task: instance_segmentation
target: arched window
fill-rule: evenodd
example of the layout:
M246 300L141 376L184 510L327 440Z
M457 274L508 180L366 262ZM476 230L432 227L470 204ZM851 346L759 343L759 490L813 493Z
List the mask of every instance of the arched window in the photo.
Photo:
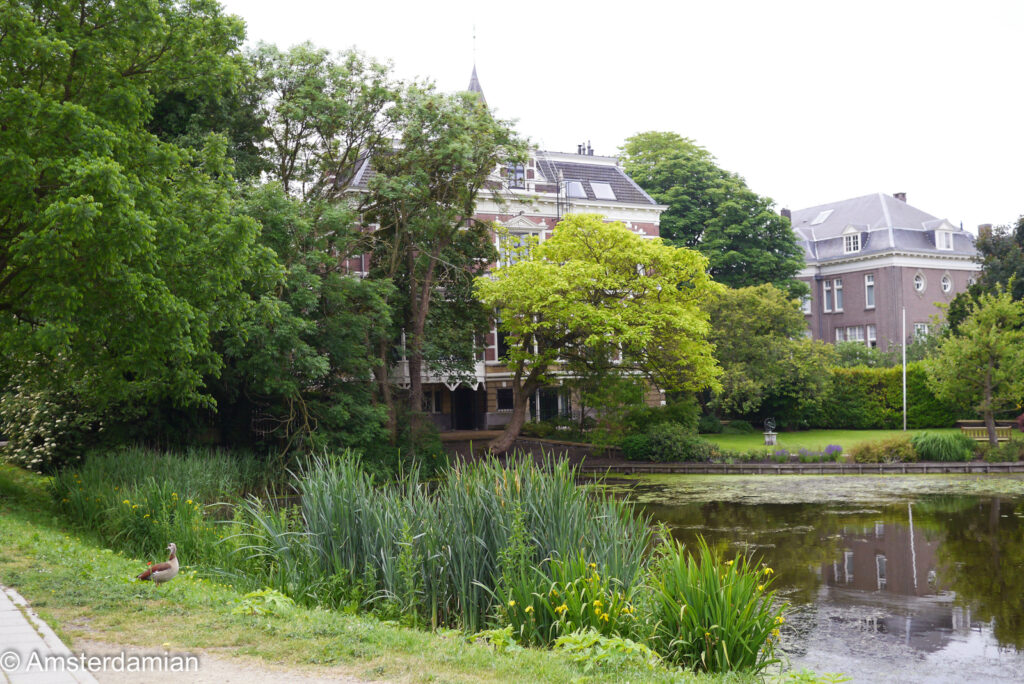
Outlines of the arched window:
M951 279L949 275L944 275L941 280L941 288L943 293L949 293L952 289L952 283Z
M915 291L920 292L924 292L926 287L926 281L924 275L920 273L916 273L914 277L914 287Z

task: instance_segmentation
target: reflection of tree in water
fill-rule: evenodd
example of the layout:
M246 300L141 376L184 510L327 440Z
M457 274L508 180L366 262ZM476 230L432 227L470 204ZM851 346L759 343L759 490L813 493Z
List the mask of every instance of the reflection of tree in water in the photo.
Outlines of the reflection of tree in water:
M1022 508L1020 503L993 498L988 500L977 499L970 508L947 511L946 536L938 551L940 580L956 592L958 603L971 604L975 617L983 620L994 619L993 633L1000 644L1024 651L1024 527L1017 512Z

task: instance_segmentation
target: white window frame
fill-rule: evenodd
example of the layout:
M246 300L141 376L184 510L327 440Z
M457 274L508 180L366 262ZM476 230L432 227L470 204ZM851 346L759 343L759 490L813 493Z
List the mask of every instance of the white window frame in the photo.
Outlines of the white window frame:
M915 322L913 325L913 340L921 339L928 336L929 332L929 324L921 322Z
M823 283L823 313L832 313L832 295L831 282L826 279Z
M918 272L914 275L913 280L913 285L915 292L920 293L924 293L927 287L927 280L923 273Z
M875 278L874 274L867 274L864 276L865 288L865 309L875 309Z
M947 251L953 251L953 235L951 231L939 230L936 233L936 245L937 249Z
M875 324L867 324L866 327L866 345L870 348L877 348L877 330Z
M865 337L864 332L864 326L848 326L846 329L846 340L853 342L864 342Z
M860 237L860 233L851 233L843 236L844 254L856 253L861 250Z
M840 326L835 328L835 339L836 343L845 341L845 329Z
M543 239L542 231L536 230L515 230L509 229L504 235L500 235L498 239L499 261L499 266L509 266L515 264L518 260L513 258L513 252L521 247L525 239L533 238L538 245ZM519 243L513 246L512 242Z
M802 312L806 315L812 315L812 298L810 294L805 294L802 299L801 306Z
M843 284L841 279L835 279L833 282L834 298L834 312L843 312Z
M942 276L940 283L940 287L943 293L948 293L952 291L953 287L952 281L951 277L947 274Z

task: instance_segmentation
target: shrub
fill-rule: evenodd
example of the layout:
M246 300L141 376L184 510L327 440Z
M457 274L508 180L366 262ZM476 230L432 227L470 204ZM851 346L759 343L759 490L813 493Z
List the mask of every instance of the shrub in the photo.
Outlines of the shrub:
M658 462L680 462L684 461L699 462L710 462L716 455L716 446L686 431L681 425L674 423L662 423L649 429L646 435L649 447L649 459Z
M631 460L650 460L651 456L651 450L650 441L646 434L632 434L623 439L620 446L624 458Z
M732 419L724 426L722 431L727 434L753 434L756 430L748 421L741 419Z
M699 418L697 429L699 434L717 434L723 432L723 426L721 421L714 415L704 415Z
M913 462L917 460L914 448L909 438L903 436L858 444L851 448L850 453L853 461L859 463L876 463Z
M674 400L664 406L652 407L642 406L633 408L627 411L622 418L623 428L627 434L636 434L643 433L659 423L671 422L681 425L687 433L697 433L699 410L697 402L691 398Z
M948 434L923 432L915 435L912 440L913 447L919 459L925 461L953 462L962 461L968 461L973 458L975 447L975 441L962 433L954 433Z
M662 659L646 645L621 636L604 636L592 629L586 629L559 637L554 644L556 650L565 654L574 662L583 665L584 672L588 673L597 668L614 670L629 667L637 667L649 670L657 668Z
M8 440L2 454L7 460L31 470L50 473L79 460L88 447L96 443L102 430L102 424L98 415L86 410L75 398L73 392L31 392L18 385L0 395L0 433Z
M986 443L979 445L979 449L983 458L987 462L1016 462L1024 459L1024 440L1020 439L1011 439L1010 441L1001 443L994 447Z
M814 422L814 426L840 429L895 429L902 425L902 372L900 368L858 368L833 368L831 389L822 406L821 413ZM927 376L922 364L914 362L907 365L907 425L911 429L949 427L957 420L957 409L952 403L936 398L927 385Z
M652 630L648 644L668 661L696 671L719 672L742 670L758 673L779 660L773 655L783 621L783 608L775 605L775 592L771 590L772 571L739 554L726 562L700 538L696 554L687 554L681 544L673 543L661 547L651 568L649 582L651 590L649 610Z

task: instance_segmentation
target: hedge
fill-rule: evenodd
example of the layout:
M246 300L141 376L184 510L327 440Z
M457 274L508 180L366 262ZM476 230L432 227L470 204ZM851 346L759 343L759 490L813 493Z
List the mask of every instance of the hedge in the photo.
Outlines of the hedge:
M855 368L832 368L832 389L824 401L818 421L820 427L840 429L894 429L902 427L902 387L901 368ZM954 404L937 399L928 388L925 370L921 363L915 362L907 365L907 425L910 429L952 427L959 416Z

